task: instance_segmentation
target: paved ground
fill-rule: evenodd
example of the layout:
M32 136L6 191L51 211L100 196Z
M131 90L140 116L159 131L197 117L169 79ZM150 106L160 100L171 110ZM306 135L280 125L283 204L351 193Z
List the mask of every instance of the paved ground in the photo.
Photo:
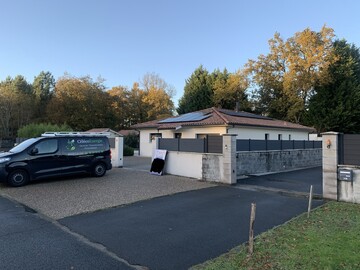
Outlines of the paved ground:
M134 269L125 262L121 261L110 253L100 249L76 236L47 220L38 216L39 215L26 211L25 207L0 197L0 222L1 226L0 233L0 269L4 270L59 269L114 269L125 270Z
M254 190L265 190L267 189L271 191L286 191L287 194L292 192L301 195L302 193L307 195L309 194L310 186L313 185L313 190L314 194L321 196L322 192L322 167L314 167L311 168L287 172L256 176L238 180L238 187L248 188Z
M124 157L124 164L123 164L125 169L130 169L144 171L150 172L152 158L148 157L132 156L126 157L128 156Z
M248 240L250 206L251 202L256 202L257 208L255 227L255 234L261 233L294 217L307 210L307 202L305 198L288 197L272 194L241 190L236 188L219 186L211 188L187 192L136 203L125 207L115 208L97 212L70 217L58 221L93 242L102 244L121 258L132 264L140 265L159 270L164 269L186 269L191 266L215 257ZM315 201L314 206L321 205L321 201Z
M60 179L34 182L23 187L17 188L13 188L1 183L0 186L0 195L9 196L22 203L52 218L57 219L86 212L90 212L106 208L133 203L134 202L186 191L210 187L215 185L186 178L169 175L159 176L151 175L147 172L127 169L113 168L103 178L85 177L81 177L69 179Z
M151 175L146 171L140 171L135 168L147 165L145 159L143 165L134 161L128 168L111 170L104 178L82 178L39 182L20 188L11 188L1 185L0 193L6 196L10 196L50 217L50 220L40 214L32 213L30 209L0 197L0 255L1 269L147 269L184 269L217 256L246 241L248 236L249 225L250 203L257 202L255 233L258 234L284 222L307 210L307 199L301 197L283 196L275 192L258 192L241 189L242 187L253 186L257 183L272 188L282 189L288 188L300 190L297 182L314 183L321 183L317 169L304 170L248 179L249 183L235 186L217 186L185 178L166 175L160 177ZM314 208L324 202L313 201Z

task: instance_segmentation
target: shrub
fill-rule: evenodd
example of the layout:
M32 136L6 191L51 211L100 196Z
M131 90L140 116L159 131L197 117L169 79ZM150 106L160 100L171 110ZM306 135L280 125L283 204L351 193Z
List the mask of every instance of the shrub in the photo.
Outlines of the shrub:
M124 144L131 147L136 149L139 148L139 136L134 133L130 133L126 136L124 136Z
M40 136L45 132L53 132L68 131L72 131L71 127L65 124L61 125L55 125L47 123L41 123L37 124L33 123L34 124L29 124L25 126L24 126L18 130L18 137L23 138L39 137Z
M123 155L126 156L133 156L134 154L134 150L133 148L129 146L124 144Z

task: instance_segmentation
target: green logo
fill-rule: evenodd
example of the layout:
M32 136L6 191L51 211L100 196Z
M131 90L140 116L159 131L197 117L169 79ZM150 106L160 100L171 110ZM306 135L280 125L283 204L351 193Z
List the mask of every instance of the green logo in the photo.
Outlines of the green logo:
M74 151L76 149L75 145L75 141L73 138L72 140L68 139L66 147L66 149L70 151Z

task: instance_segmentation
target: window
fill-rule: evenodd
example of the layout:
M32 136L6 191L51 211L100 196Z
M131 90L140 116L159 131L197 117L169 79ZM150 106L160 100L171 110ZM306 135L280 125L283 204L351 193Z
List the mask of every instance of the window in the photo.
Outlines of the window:
M207 138L207 134L196 134L196 138L199 139L206 139Z
M174 138L180 139L182 137L182 133L174 133Z
M278 140L282 140L282 134L278 134Z
M265 135L265 140L269 140L270 136L267 132Z
M52 139L50 140L46 140L42 141L39 143L35 145L36 150L37 148L37 153L35 154L48 154L56 152L58 148L58 143L57 139Z
M149 143L150 141L150 143L156 139L158 136L158 138L162 138L162 133L150 133Z

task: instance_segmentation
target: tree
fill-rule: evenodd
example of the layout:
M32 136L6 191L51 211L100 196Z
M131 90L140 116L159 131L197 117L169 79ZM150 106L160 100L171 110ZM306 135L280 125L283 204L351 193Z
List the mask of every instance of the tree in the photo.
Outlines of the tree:
M48 106L48 116L52 123L59 124L66 123L75 130L82 131L97 127L108 127L112 128L115 124L114 122L115 118L111 106L111 99L109 94L104 91L104 87L101 80L95 82L89 77L73 77L69 75L66 75L57 81L55 86L54 95Z
M176 111L181 114L203 109L208 108L213 106L213 99L212 78L208 71L201 65L193 72L189 79L186 80L186 84L184 88L184 93L179 102L179 106Z
M39 75L34 78L33 87L33 91L35 98L35 118L42 119L46 118L45 114L47 105L51 98L55 85L55 80L53 76L50 72L47 72L41 71Z
M7 77L5 81L0 82L0 119L1 129L0 127L2 137L15 137L18 128L29 123L32 117L33 113L33 100L32 87L26 80L23 76L19 75L14 78Z
M161 118L168 117L173 115L174 108L174 104L171 99L175 93L174 87L168 84L155 73L146 73L140 82L143 88L144 93L143 100L142 100L145 104L146 108L147 120L153 120Z
M247 96L246 91L249 86L249 82L246 75L243 71L240 70L236 73L228 73L226 68L223 73L220 73L214 81L213 85L214 95L213 97L215 106L231 110L236 109L248 111L250 110L250 104Z
M118 130L125 128L127 128L131 125L130 120L131 116L129 100L130 92L126 87L122 86L116 86L118 87L114 87L107 92L110 95L111 99L111 106L114 114L115 120L115 129Z
M307 124L312 125L316 128L318 133L329 131L334 131L348 133L360 132L360 55L359 48L349 44L344 40L334 42L334 49L337 60L329 68L330 80L324 84L318 84L315 88L316 94L310 100L309 105L309 109L306 115Z
M301 32L299 32L285 42L277 32L269 42L270 52L268 55L260 55L256 61L250 60L247 65L247 70L252 76L253 81L257 86L257 94L259 98L260 107L264 114L300 123L307 107L309 99L313 94L315 85L319 83L326 83L329 78L328 71L329 66L336 60L333 56L333 50L332 41L334 36L333 29L324 26L320 32L313 31L308 28Z

